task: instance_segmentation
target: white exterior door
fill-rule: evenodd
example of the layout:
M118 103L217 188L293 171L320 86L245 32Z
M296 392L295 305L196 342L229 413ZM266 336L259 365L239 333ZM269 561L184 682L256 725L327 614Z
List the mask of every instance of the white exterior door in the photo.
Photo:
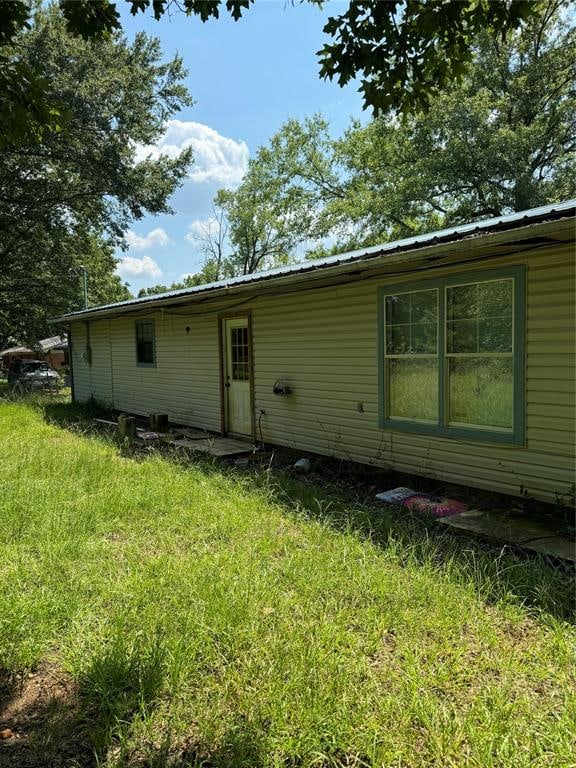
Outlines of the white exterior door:
M251 389L251 370L249 328L248 319L245 317L225 319L225 355L224 376L226 411L226 424L227 432L247 436L252 436Z

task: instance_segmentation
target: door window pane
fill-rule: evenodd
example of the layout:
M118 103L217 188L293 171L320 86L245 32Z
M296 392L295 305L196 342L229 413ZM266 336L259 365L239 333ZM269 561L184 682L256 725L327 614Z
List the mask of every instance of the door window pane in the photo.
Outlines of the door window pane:
M438 418L438 370L436 358L422 359L407 359L390 359L388 365L389 409L389 418L393 419L414 420L437 422Z
M513 425L513 362L511 358L504 358L483 356L483 357L449 358L449 420L451 424L462 424L511 430Z
M249 374L249 359L248 328L246 327L230 328L231 358L231 376L234 381L248 381L250 377Z

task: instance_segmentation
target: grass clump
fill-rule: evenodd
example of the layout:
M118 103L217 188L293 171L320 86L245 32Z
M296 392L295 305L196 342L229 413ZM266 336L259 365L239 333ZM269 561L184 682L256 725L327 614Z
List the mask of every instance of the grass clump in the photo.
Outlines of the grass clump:
M417 766L570 766L573 761L575 632L565 618L571 608L567 580L542 561L504 558L492 549L462 556L462 547L407 528L405 534L384 511L378 520L338 497L286 480L281 486L202 465L180 466L155 456L139 461L120 455L116 446L45 424L41 410L21 403L0 404L0 533L3 555L0 566L3 609L0 615L0 666L13 674L49 663L64 671L72 682L80 717L77 725L89 741L96 766Z

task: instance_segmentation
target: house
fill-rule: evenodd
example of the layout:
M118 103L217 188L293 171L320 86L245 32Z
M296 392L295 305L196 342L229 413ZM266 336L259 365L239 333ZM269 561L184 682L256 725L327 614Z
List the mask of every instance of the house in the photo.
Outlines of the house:
M94 398L130 414L166 413L176 422L262 441L471 486L550 501L570 493L574 483L575 295L574 217L576 201L572 200L338 255L186 289L75 312L56 319L67 326L72 349L73 397L80 402Z
M60 336L52 337L40 340L37 345L38 353L41 359L46 361L52 368L59 369L68 365L68 343L66 339Z
M15 360L30 359L37 359L35 351L24 346L14 346L0 351L1 367L7 369Z
M0 352L0 363L3 368L8 368L14 360L29 359L46 361L53 368L58 369L64 367L68 364L68 343L66 339L60 336L56 336L40 340L32 349L24 346L11 347Z

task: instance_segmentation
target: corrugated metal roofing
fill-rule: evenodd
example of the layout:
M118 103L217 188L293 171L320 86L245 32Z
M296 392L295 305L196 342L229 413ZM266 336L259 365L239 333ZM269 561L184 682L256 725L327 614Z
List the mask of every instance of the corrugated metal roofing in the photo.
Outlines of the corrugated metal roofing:
M55 336L40 340L37 345L40 349L44 353L54 349L63 348L67 347L67 341L65 337L59 336Z
M22 346L9 348L1 351L0 356L11 354L24 353L32 353L38 351L45 353L51 350L67 348L68 343L65 337L59 336L55 336L40 340L35 344L33 349Z
M121 310L137 305L148 304L173 298L177 299L189 296L294 274L312 272L346 263L357 262L379 255L401 251L407 251L437 242L448 242L472 235L485 233L493 230L514 229L526 224L550 218L562 218L576 211L576 199L565 201L470 223L343 253L315 260L305 261L260 272L230 278L189 288L170 291L160 294L94 307L64 315L52 320L52 322L64 321L115 309Z

